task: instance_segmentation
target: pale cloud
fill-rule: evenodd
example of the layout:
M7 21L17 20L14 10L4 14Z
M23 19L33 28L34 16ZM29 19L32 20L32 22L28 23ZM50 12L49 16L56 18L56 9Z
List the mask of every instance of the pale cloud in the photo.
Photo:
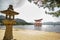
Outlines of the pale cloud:
M20 1L20 0L12 0L14 1L10 0L0 0L0 10L4 10L4 9L8 8L9 3L10 4L13 4L14 6L15 11L19 12L20 14L14 17L17 18L18 18L26 20L28 22L34 22L35 19L38 19L43 18L43 22L56 21L55 19L57 19L55 18L50 15L45 14L45 10L48 10L46 9L44 10L43 8L38 8L37 5L34 4L29 2L26 0L24 4L24 2L22 2L24 0L22 0L21 1L22 3L24 5L20 5ZM58 21L60 18L59 19L57 18ZM15 5L15 3L16 3L16 4Z
M15 18L20 18L26 20L28 22L34 22L35 19L38 19L43 18L43 22L52 21L54 21L54 18L50 15L45 14L45 10L42 8L38 8L35 4L31 3L30 4L27 0L24 5L22 7L15 9L17 11L21 14L19 15Z

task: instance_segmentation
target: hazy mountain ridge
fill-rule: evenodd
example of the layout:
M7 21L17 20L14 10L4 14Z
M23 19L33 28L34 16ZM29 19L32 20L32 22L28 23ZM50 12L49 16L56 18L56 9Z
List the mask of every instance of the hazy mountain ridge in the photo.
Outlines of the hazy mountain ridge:
M31 24L35 24L33 23L29 23L22 19L16 18L15 21L16 19L16 24L18 25L22 24L20 25ZM60 25L60 22L44 22L41 24L46 25ZM0 16L0 24L3 22L1 21L5 19L5 16L1 15Z
M44 25L60 25L60 22L43 22L45 23L41 23Z
M22 19L16 18L15 21L16 19L16 24L18 25L22 24L20 25L30 24L32 23L29 23ZM4 21L5 17L6 16L0 15L0 16L0 22L1 24L3 19Z

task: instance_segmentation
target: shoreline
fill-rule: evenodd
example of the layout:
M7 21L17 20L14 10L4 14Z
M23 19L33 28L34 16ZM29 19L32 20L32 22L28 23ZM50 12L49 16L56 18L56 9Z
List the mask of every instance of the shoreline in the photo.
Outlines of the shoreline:
M60 40L60 33L53 32L49 32L41 31L33 30L21 29L15 29L14 27L13 32L14 39L19 40ZM2 40L4 35L5 30L1 29L0 30L0 40Z
M49 31L39 30L33 29L29 29L17 28L13 28L13 31L25 30L33 30L38 31L49 32L56 33L60 33L60 32ZM5 30L5 28L0 28L0 30Z

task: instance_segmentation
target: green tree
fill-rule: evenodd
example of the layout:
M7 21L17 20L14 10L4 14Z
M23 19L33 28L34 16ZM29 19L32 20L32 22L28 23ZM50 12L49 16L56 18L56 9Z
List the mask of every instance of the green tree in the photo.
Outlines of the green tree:
M55 11L57 12L49 12L51 13L47 12L45 13L58 17L60 16L60 5L60 0L27 0L30 2L34 1L34 4L38 5L38 7L48 8L49 10L50 11L54 11L54 7L55 9L57 7L59 10ZM39 1L42 2L42 5L39 5L38 3Z

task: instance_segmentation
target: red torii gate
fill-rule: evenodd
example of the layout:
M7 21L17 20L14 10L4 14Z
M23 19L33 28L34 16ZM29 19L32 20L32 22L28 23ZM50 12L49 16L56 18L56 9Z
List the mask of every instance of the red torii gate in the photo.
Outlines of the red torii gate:
M36 19L34 25L40 27L38 26L42 26L42 22L40 22L44 19L38 19L37 21Z

